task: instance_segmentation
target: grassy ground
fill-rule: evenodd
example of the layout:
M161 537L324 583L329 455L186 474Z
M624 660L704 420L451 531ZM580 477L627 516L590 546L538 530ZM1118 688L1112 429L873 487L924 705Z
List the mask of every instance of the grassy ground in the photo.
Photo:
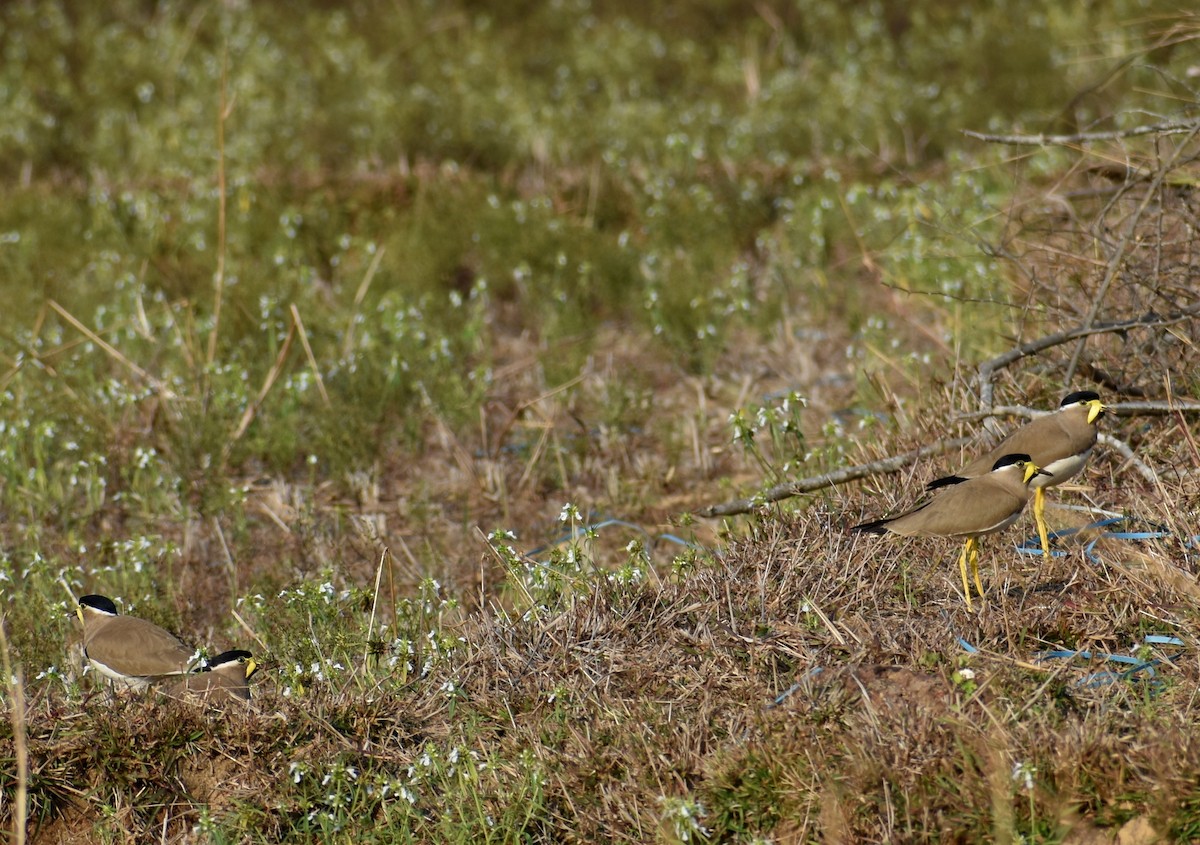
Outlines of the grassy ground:
M19 842L968 841L1185 841L1200 835L1195 585L1196 419L1124 410L1077 487L1051 498L1126 516L1143 540L1073 535L1049 562L1014 552L1014 531L984 544L988 607L971 616L956 593L952 543L851 538L846 527L904 506L970 449L721 521L693 516L707 506L980 428L980 399L1049 407L1069 388L1097 387L1112 404L1195 396L1195 130L1078 137L1194 118L1195 19L1120 2L1052 12L1004 2L773 6L713 2L665 11L648 4L355 3L345 7L117 2L110 4L9 4L0 11L0 297L0 578L5 688L0 734L0 819ZM220 712L148 695L113 698L76 664L73 598L96 591L209 651L249 647L262 662L251 712ZM1148 324L1039 350L977 378L981 361L1060 330L1145 316ZM1077 136L1050 146L982 143L960 129ZM1159 663L1119 679L1104 654L1136 655ZM1085 525L1092 515L1052 508L1052 526ZM1053 648L1101 656L1038 659Z

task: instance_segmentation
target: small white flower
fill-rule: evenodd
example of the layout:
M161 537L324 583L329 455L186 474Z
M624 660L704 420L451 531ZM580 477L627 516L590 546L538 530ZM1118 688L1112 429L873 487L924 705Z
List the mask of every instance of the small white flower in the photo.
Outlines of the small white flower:
M1013 764L1012 775L1013 780L1020 783L1023 789L1028 792L1032 791L1034 785L1033 776L1037 770L1035 766L1023 761L1019 761Z

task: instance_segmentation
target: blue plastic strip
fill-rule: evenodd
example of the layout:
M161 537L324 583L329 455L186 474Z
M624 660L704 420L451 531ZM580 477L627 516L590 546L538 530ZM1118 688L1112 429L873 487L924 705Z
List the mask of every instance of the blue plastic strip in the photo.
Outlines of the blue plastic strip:
M653 536L642 527L634 523L615 518L609 518L597 523L587 523L579 526L548 543L540 546L526 553L526 557L533 558L566 542L574 541L584 536L590 531L598 531L610 526L618 526L631 529L641 534L646 540L652 549L657 542L665 540L687 548L699 548L698 544L691 542L669 533Z
M685 540L675 535L667 533L657 535L656 541L661 540L666 540L687 548L697 548L698 545L690 541Z
M1040 661L1081 659L1090 662L1100 661L1130 667L1125 669L1102 670L1090 673L1076 681L1077 685L1095 688L1127 680L1145 680L1156 686L1161 686L1163 682L1157 679L1157 667L1167 663L1173 663L1183 654L1179 653L1148 659L1131 655L1096 652L1088 650L1055 649L1036 653L1035 658ZM1147 634L1140 645L1153 646L1186 647L1186 643L1179 637L1158 634ZM961 636L955 636L958 646L969 654L978 654L980 650Z
M773 703L767 706L772 708L780 706L792 695L799 690L810 680L823 671L823 667L818 666L808 670L803 677L774 699Z
M1105 670L1089 674L1077 681L1078 685L1094 688L1129 679L1152 680L1157 677L1156 667L1176 661L1181 654L1170 655L1149 660L1129 655L1098 653L1087 651L1063 650L1052 650L1037 654L1038 660L1065 659L1081 659L1089 661L1100 660L1107 662L1127 665L1132 668L1121 671ZM1168 635L1149 634L1144 637L1143 644L1147 645L1186 646L1182 639ZM1162 683L1154 680L1155 685Z
M1185 644L1180 638L1172 636L1151 634L1144 638L1145 642L1150 644L1165 645L1184 646Z
M1084 552L1087 558L1097 565L1101 562L1095 551L1096 544L1103 539L1112 539L1130 541L1136 541L1167 538L1174 535L1162 525L1151 525L1148 530L1104 531L1084 545ZM1051 541L1095 529L1103 529L1116 525L1135 522L1130 517L1108 517L1080 528L1070 528L1048 533L1048 537ZM1027 538L1016 546L1016 551L1020 554L1041 556L1043 554L1039 538L1034 536ZM1068 550L1050 549L1051 557L1064 557L1070 554ZM1200 534L1186 540L1185 545L1200 542Z

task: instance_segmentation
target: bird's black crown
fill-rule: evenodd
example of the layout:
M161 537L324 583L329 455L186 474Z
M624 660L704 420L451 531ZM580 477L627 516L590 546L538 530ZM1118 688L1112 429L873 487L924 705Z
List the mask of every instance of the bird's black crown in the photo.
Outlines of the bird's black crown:
M104 596L96 595L86 595L81 598L79 602L81 606L90 608L111 615L117 615L118 612L115 603L110 599Z
M220 654L215 657L211 658L207 661L209 669L214 668L224 665L240 662L244 662L252 658L251 652L245 650L235 649Z
M1022 453L1015 453L1002 456L997 460L993 466L992 471L1001 470L999 469L1019 463L1031 463L1032 459L1030 455Z
M1065 407L1075 404L1083 404L1088 402L1101 400L1099 394L1094 391L1077 391L1069 394L1062 399L1059 407Z

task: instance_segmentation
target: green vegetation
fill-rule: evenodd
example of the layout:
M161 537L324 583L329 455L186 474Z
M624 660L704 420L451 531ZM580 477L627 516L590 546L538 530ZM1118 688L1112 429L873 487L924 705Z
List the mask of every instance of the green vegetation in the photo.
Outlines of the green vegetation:
M1099 564L1079 575L1072 555L1023 580L1004 542L987 548L996 598L991 615L965 617L934 543L870 547L842 536L848 518L911 502L916 477L817 494L728 523L691 516L705 506L956 434L952 414L978 405L972 377L983 358L1081 322L1180 314L1193 304L1195 138L1174 131L1042 147L988 145L961 132L1100 133L1193 118L1196 20L1168 3L1121 1L1054 8L1014 0L760 4L373 2L296 4L116 1L103 4L13 2L0 12L0 627L7 679L0 722L0 821L11 830L26 799L29 840L270 842L845 841L860 839L1051 841L1138 824L1184 839L1198 828L1195 661L1163 664L1157 683L1075 684L1087 669L1029 663L1049 645L1158 657L1146 635L1196 636L1194 564L1182 543L1097 544ZM79 665L72 597L97 591L207 650L250 647L262 664L251 714L225 714L151 696L111 698ZM1032 355L995 378L998 398L1044 407L1061 396L1064 371L1122 397L1197 395L1192 320ZM1113 426L1150 466L1187 461L1143 508L1144 482L1124 461L1097 456L1102 505L1192 536L1195 422L1145 419ZM1160 176L1150 214L1132 188Z

